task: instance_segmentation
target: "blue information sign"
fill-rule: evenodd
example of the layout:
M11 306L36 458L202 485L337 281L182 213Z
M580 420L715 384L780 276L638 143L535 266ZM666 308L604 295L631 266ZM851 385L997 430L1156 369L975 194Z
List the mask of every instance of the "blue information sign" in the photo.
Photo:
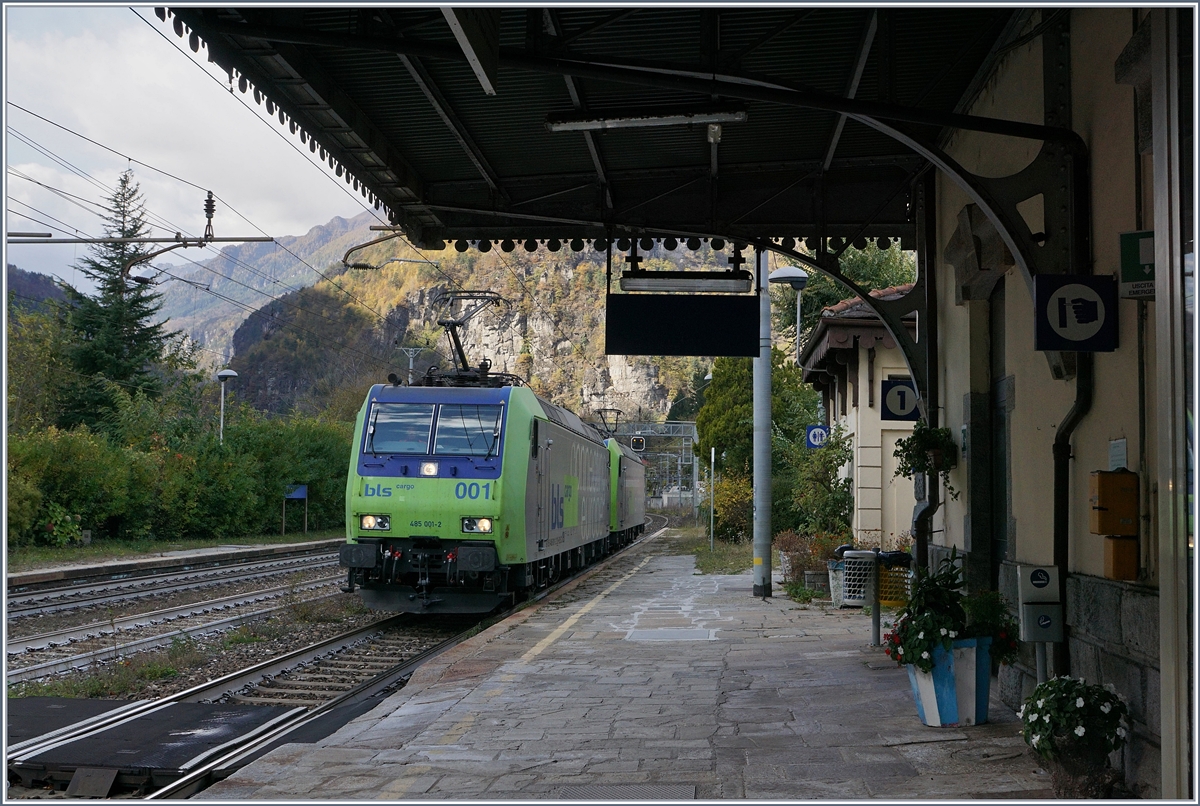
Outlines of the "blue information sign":
M919 419L918 397L915 385L911 380L883 380L881 394L882 399L881 420L904 421L915 421Z
M829 437L829 429L826 425L808 425L806 428L806 448L819 448L823 446Z
M307 499L307 485L290 485L286 488L285 495L285 499Z
M1034 279L1035 350L1046 351L1107 352L1115 351L1118 346L1118 303L1117 284L1113 276L1051 275L1038 274Z

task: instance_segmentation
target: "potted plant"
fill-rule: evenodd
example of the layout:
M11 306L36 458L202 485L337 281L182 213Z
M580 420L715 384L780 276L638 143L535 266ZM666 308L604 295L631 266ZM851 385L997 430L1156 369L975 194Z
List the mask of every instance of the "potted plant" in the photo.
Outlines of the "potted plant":
M1017 714L1022 723L1022 735L1028 745L1048 763L1056 797L1073 799L1110 797L1118 776L1108 765L1108 754L1123 747L1126 740L1127 704L1111 685L1106 687L1067 677L1057 677L1038 685Z
M958 447L953 439L949 428L930 428L924 419L918 419L915 424L912 434L908 437L897 440L896 447L893 454L898 461L894 475L911 478L918 473L923 473L928 475L939 474L950 496L956 500L960 495L949 482L949 470L957 466Z
M899 664L907 667L918 715L924 724L932 726L972 725L987 722L991 675L991 648L996 641L998 659L1006 663L1015 658L1017 651L1015 624L999 596L990 593L967 597L961 592L961 573L955 547L933 573L918 568L918 577L908 602L899 612L892 629L884 638L885 653Z

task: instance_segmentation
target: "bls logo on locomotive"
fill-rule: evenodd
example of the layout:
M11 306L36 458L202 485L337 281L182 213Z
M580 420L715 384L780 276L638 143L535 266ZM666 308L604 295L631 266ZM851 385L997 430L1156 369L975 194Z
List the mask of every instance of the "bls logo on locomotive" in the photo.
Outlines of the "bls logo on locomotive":
M368 483L364 485L364 497L389 497L393 494L391 488L386 488L381 484L372 485Z
M559 529L569 526L573 527L578 525L578 504L574 495L574 490L577 485L577 478L570 476L565 476L566 484L551 484L550 529Z

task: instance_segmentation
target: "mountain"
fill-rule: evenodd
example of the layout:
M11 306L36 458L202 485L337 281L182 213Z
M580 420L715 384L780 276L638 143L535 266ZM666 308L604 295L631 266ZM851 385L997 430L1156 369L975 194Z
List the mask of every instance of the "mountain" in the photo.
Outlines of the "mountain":
M326 224L312 228L304 236L282 236L274 243L250 243L225 247L216 258L168 266L167 276L160 277L163 305L160 315L163 320L169 320L171 329L187 332L209 352L209 359L223 364L232 353L231 339L236 328L251 312L270 304L273 299L315 284L332 271L341 271L341 256L352 246L378 236L368 228L379 221L367 211L352 219L336 217Z
M341 420L353 416L367 388L393 372L406 380L411 360L415 375L435 365L447 370L454 365L453 351L438 320L463 314L462 302L450 309L440 299L444 292L462 289L496 291L505 303L480 310L462 331L463 346L471 366L490 359L493 371L516 374L542 396L587 416L607 407L621 410L623 420L661 419L677 392L690 393L693 380L709 362L697 357L604 356L605 255L589 247L581 251L515 250L419 252L399 238L356 250L349 262L376 269L347 268L340 262L347 249L381 237L368 229L375 219L367 213L350 220L336 218L298 238L280 238L280 244L247 244L226 249L204 269L170 273L211 287L211 292L177 281L164 285L164 309L172 329L186 329L208 349L229 357L229 366L240 374L229 391L257 408L280 413L325 411ZM708 250L665 252L660 245L646 255L645 268L706 267L724 267L724 256ZM302 265L288 250L312 266Z
M52 278L43 274L23 270L12 264L7 264L6 275L6 287L12 307L29 309L46 308L46 303L60 303L65 301L65 295Z

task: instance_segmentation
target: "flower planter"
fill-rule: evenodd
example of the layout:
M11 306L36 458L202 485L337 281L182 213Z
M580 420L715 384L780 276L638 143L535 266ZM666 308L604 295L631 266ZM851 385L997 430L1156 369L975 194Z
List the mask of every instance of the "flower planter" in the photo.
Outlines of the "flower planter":
M919 718L925 725L937 727L968 726L987 722L991 674L990 651L991 637L954 640L950 652L939 646L933 652L933 667L931 672L922 672L910 663L906 665Z

